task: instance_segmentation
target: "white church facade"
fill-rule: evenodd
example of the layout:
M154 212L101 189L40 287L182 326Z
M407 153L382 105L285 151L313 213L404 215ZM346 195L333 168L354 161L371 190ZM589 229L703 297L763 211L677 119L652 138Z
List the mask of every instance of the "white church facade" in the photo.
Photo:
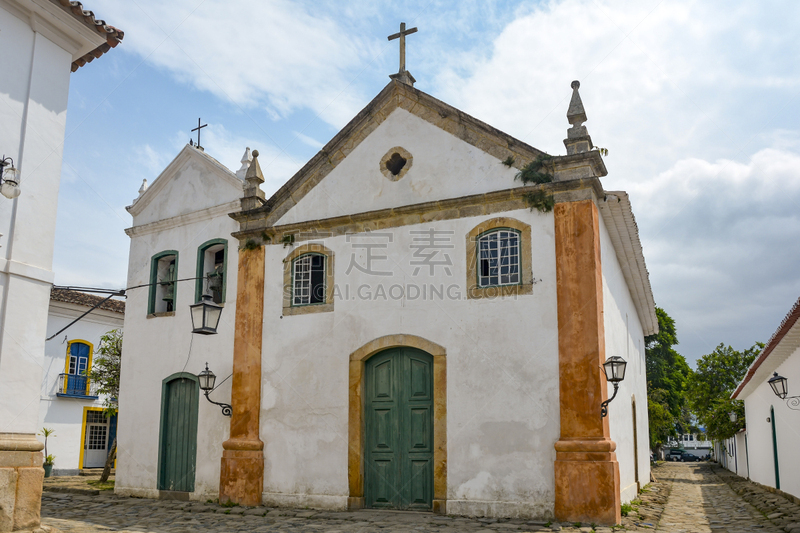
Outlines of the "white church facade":
M621 502L632 500L650 479L644 337L657 331L653 297L628 194L603 190L604 163L582 124L587 119L574 83L566 155L551 157L414 88L407 79L396 78L269 200L259 188L263 179L256 152L244 154L242 170L234 174L197 147L187 146L133 205L128 286L144 286L128 292L120 405L117 493L149 497L217 498L242 504L336 509L379 508L428 510L459 515L531 517L610 524L619 522ZM217 335L192 337L189 309L207 290L223 308ZM230 420L201 394L197 376L207 362L219 385L208 398L233 406ZM617 392L606 381L602 365L612 355L627 360L627 373ZM521 170L542 183L523 183L514 178ZM604 417L600 405L616 392Z

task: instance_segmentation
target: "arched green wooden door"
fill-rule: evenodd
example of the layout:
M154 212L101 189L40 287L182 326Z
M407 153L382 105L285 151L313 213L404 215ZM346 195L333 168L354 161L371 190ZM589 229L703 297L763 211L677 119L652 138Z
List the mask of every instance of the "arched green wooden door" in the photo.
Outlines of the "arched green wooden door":
M365 501L367 508L415 509L426 510L431 508L433 491L433 400L432 357L423 351L411 348L395 348L375 355L365 363Z
M187 373L176 373L162 381L162 397L158 481L158 490L190 492L194 491L199 389L197 377Z

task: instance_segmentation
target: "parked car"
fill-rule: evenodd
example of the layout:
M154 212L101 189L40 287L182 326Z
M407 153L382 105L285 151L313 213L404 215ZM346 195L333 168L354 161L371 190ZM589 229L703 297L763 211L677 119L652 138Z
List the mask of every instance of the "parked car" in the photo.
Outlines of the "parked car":
M684 453L688 453L684 451L686 450L676 449L671 449L666 457L666 459L669 461L677 462L681 460L681 455Z
M698 462L702 461L700 457L685 451L683 451L680 455L680 459L678 459L682 462Z

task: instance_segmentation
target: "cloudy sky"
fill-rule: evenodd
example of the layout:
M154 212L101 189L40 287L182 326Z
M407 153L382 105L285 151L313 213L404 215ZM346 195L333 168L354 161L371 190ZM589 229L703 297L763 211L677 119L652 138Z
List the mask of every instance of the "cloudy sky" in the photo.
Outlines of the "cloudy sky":
M83 5L126 33L121 46L72 75L54 267L57 284L121 287L125 284L129 241L123 230L132 223L124 207L132 202L144 177L151 182L188 141L199 116L207 124L201 141L208 153L235 171L245 146L260 150L267 194L272 193L378 93L397 69L397 43L385 40L404 21L420 30L408 38L408 67L421 89L551 154L562 154L571 81L578 78L589 120L586 125L596 144L609 150L604 188L628 191L637 217L656 302L677 320L681 351L691 362L723 342L740 349L768 339L800 293L800 68L800 44L795 29L800 3L767 1L581 0L534 2L476 0L418 1L162 0L87 0Z

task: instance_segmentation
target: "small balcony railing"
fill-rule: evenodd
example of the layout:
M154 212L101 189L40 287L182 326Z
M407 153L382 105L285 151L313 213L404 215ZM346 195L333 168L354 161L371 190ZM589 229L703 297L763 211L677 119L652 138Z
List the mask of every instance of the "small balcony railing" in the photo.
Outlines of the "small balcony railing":
M99 396L96 385L85 375L69 374L61 373L59 377L56 395L62 397L67 397L91 399L97 399Z

